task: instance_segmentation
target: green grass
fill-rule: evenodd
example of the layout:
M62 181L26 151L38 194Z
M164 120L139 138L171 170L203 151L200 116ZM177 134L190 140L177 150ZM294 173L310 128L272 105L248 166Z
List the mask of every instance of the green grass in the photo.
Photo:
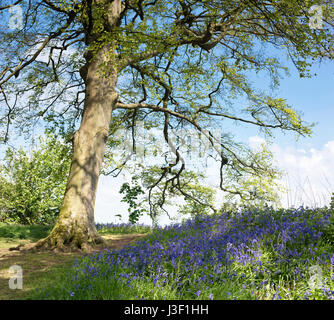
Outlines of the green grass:
M56 254L48 252L38 253L28 253L22 254L18 252L13 255L0 257L0 300L16 300L29 299L32 293L33 292L42 286L51 286L55 283L57 283L66 276L70 267L75 259L79 257L78 253L72 254ZM13 290L9 288L8 282L12 274L9 274L9 268L14 265L18 265L22 267L23 273L23 289Z
M19 245L31 243L36 241L47 236L51 230L53 226L37 225L32 225L26 226L28 225L10 224L0 223L0 248L7 249L7 248L16 247Z
M53 226L37 225L30 225L10 224L0 223L0 238L6 238L16 240L21 240L23 239L32 241L36 241L42 238L47 236L51 230Z

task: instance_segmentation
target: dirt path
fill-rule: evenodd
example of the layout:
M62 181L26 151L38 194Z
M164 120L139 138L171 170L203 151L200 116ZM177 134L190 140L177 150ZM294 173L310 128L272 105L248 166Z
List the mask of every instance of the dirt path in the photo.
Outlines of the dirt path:
M75 259L83 255L83 253L73 252L74 253L34 252L23 250L18 250L12 251L7 248L0 248L0 300L7 299L21 299L32 290L43 286L43 282L52 278L56 281L56 277L60 275L60 272L64 266L70 265ZM118 235L103 235L103 237L106 241L106 245L94 247L93 252L112 249L119 249L134 242L135 241L146 236L146 234L120 234ZM9 288L9 278L14 275L9 273L9 268L14 265L18 265L22 268L23 278L23 288L14 290ZM25 242L24 249L29 249L35 244Z

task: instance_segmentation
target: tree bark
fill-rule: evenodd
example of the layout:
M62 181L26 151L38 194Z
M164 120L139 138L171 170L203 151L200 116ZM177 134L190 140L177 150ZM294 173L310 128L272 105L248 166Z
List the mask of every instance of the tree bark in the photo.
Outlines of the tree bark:
M83 22L86 35L86 45L98 44L98 50L93 53L88 49L85 55L86 65L79 71L85 83L85 101L81 124L79 130L73 135L73 156L66 189L62 206L57 223L47 238L39 240L34 248L61 249L59 250L74 249L89 250L90 245L103 242L102 238L97 232L94 219L94 211L97 187L107 139L109 134L109 128L113 106L117 101L117 94L115 90L117 81L118 67L115 58L115 44L112 40L102 45L99 39L104 34L101 28L101 18L105 27L110 31L115 27L119 26L122 8L122 0L93 0L86 3L88 12L88 22ZM92 13L94 8L98 8L104 15L103 17Z
M36 246L37 249L51 249L70 250L77 249L88 250L90 245L103 242L103 240L98 234L95 226L94 217L94 210L98 180L106 146L106 141L108 137L110 121L113 107L117 100L117 94L115 90L117 79L117 75L116 64L109 66L109 71L107 75L101 75L100 67L102 63L106 62L107 56L108 46L104 46L92 59L86 57L87 61L85 68L86 72L83 74L86 86L85 91L85 97L84 110L80 127L73 137L73 154L71 166L63 202L59 217L55 226L48 237L39 241ZM108 64L112 64L109 60Z

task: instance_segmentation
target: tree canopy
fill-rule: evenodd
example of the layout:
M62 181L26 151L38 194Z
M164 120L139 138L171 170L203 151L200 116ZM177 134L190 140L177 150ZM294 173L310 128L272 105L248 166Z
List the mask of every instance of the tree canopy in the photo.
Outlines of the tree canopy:
M73 133L73 159L61 214L59 222L47 241L50 246L60 246L68 242L80 247L87 239L83 236L85 228L92 229L88 234L95 234L92 223L97 183L107 143L111 147L118 143L113 138L116 131L123 128L135 133L137 122L143 122L147 127L160 129L174 159L160 167L160 178L149 187L156 187L167 175L172 174L165 182L167 188L182 190L181 173L187 168L182 155L171 139L173 129L190 128L198 131L207 139L214 150L216 160L220 162L220 189L232 193L236 191L224 182L224 169L237 179L245 175L260 176L268 171L250 149L234 140L230 133L224 131L230 122L257 127L269 137L278 129L304 136L310 136L312 126L304 122L298 112L286 101L252 85L249 77L251 73L270 77L273 86L278 85L280 76L287 70L279 56L285 53L294 64L302 77L311 76L310 65L323 56L331 57L333 8L331 4L305 0L258 1L254 0L229 1L157 0L87 0L83 1L17 0L0 2L0 14L4 21L8 19L10 28L1 28L0 78L2 142L8 141L12 128L26 129L42 120ZM79 236L69 226L69 221L80 212L85 211L88 218ZM314 16L321 7L321 27L314 23ZM211 132L211 128L220 128L223 132L218 140ZM135 152L136 136L132 133L131 140ZM13 23L22 16L21 23Z

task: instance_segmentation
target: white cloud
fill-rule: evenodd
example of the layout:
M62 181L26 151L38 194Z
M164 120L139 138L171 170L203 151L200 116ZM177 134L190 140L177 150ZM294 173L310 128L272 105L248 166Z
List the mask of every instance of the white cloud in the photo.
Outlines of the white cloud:
M311 148L308 150L304 148L292 147L287 147L283 148L276 144L270 147L274 154L276 166L284 170L287 174L284 180L284 184L289 190L288 194L282 198L284 206L297 206L302 205L314 207L319 206L328 205L330 198L331 192L334 192L334 145L334 141L329 141L320 149Z
M255 136L251 136L253 137L249 137L249 145L251 149L255 151L255 150L259 150L262 144L266 143L265 139L261 138L263 137Z
M124 181L122 181L122 177L120 178L114 178L106 176L101 176L99 180L98 188L97 192L95 208L95 222L116 222L120 220L114 215L127 213L127 207L126 203L121 202L122 196L119 192L121 186Z

